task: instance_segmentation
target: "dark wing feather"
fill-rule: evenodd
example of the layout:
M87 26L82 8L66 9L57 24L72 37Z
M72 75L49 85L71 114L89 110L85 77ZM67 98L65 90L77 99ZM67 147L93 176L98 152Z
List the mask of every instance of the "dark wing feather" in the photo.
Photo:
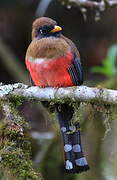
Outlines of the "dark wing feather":
M82 85L83 81L83 70L80 62L80 58L79 60L78 58L75 54L72 62L72 63L69 68L68 70L70 74L74 84L74 85L78 86L76 85Z
M83 72L82 67L80 61L80 55L78 50L74 43L69 39L62 35L61 36L70 46L73 53L74 51L74 57L72 63L69 68L68 70L70 74L74 84L74 85L78 86L76 85L81 85L83 82Z

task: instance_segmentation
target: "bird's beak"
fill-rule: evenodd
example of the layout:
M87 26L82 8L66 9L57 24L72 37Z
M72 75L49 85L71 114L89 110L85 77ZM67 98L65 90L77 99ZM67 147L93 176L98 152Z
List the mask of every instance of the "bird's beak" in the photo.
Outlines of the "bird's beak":
M62 30L63 29L59 26L55 25L53 29L52 28L51 32L58 32Z

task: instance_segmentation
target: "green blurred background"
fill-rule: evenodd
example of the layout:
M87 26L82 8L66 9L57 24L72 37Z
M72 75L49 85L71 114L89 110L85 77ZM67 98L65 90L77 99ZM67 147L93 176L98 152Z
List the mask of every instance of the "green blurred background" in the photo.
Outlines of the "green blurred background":
M85 78L84 84L90 86L98 86L113 89L117 89L117 19L116 21L117 13L117 8L109 9L101 13L101 19L97 22L94 21L95 12L89 11L87 15L87 21L84 21L83 15L78 7L73 7L62 5L60 1L54 0L0 0L0 81L5 84L19 82L30 84L30 80L25 65L25 58L26 50L31 40L31 28L33 20L37 17L46 16L53 18L63 27L64 34L75 42L81 54L81 58L84 70ZM60 137L56 120L53 120L41 105L30 104L26 102L19 108L31 126L32 152L32 157L35 167L40 170L46 180L50 180L53 178L56 180L117 180L117 144L116 140L117 136L117 109L112 107L112 113L109 108L109 113L107 113L107 109L100 105L96 108L92 105L82 105L80 108L80 115L82 131L83 144L88 161L90 165L90 171L79 175L66 175L64 172L62 147ZM104 138L105 134L111 126L111 129Z

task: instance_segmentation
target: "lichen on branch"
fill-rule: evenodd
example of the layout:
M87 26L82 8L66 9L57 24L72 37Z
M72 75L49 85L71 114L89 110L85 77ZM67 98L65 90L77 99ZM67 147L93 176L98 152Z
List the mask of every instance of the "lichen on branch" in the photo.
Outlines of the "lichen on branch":
M63 88L54 88L50 87L46 88L41 88L34 86L31 87L27 85L25 85L21 83L15 83L17 84L9 85L1 85L0 88L0 100L8 99L12 98L17 99L17 98L22 99L27 99L29 100L36 99L40 101L44 101L55 102L63 103L67 101L70 102L85 102L98 104L100 103L112 105L117 105L117 90L113 90L109 89L92 87L83 86L79 86Z

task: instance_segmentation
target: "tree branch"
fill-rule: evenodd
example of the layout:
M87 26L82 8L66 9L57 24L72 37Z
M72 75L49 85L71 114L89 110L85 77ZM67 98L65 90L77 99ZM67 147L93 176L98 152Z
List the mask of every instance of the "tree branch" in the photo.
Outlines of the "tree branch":
M105 7L105 5L104 1L99 2L86 0L77 0L79 1L73 0L69 0L70 3L74 3L72 4L75 5L87 8L91 8L100 9L104 9Z
M47 101L58 102L71 101L76 102L74 101L81 102L88 102L92 103L92 102L96 103L100 103L113 105L117 105L117 90L113 90L101 88L93 88L85 86L74 87L60 88L50 88L52 87L45 88L41 88L33 86L32 87L28 87L30 86L19 83L15 83L17 84L9 85L1 85L0 88L0 99L2 100L7 99L14 96L14 98L18 96L21 97L35 99L42 101L46 100Z
M63 4L64 3L67 3L69 5L73 5L74 6L88 8L97 9L101 11L103 11L108 7L113 7L117 6L117 0L102 0L99 2L92 0L94 1L90 0L61 0Z

